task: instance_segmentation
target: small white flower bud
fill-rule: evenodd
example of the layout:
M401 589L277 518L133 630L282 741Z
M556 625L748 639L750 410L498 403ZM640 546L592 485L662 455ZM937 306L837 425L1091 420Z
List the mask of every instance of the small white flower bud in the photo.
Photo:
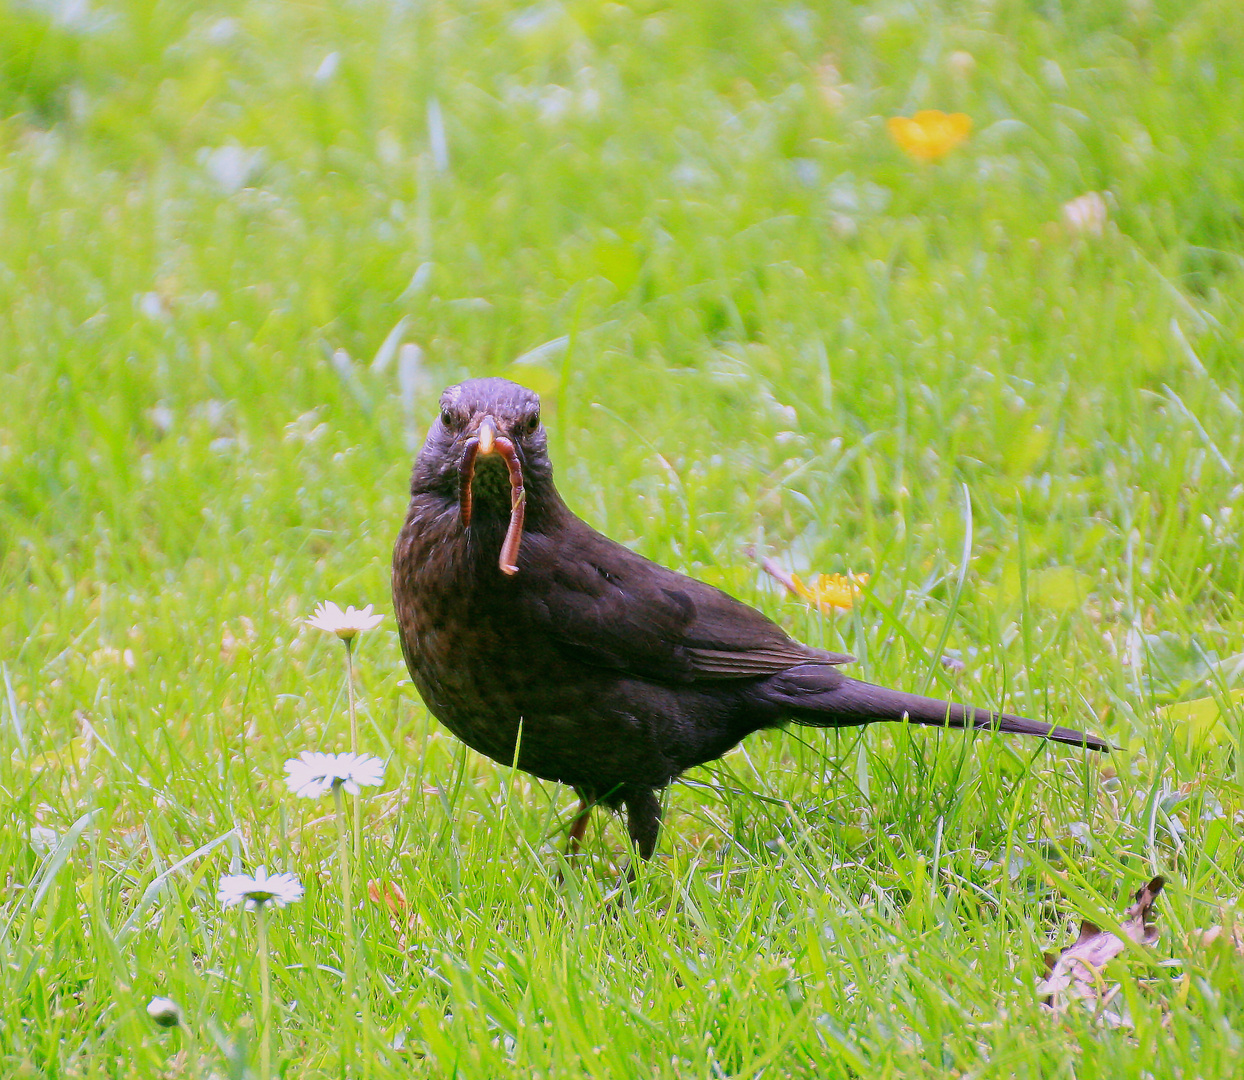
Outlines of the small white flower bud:
M962 50L958 50L951 53L947 59L947 65L953 76L958 79L965 80L971 77L976 67L976 61L971 53Z
M147 1013L154 1023L161 1028L171 1028L179 1026L182 1022L182 1013L180 1007L173 999L166 997L153 997L147 1006Z

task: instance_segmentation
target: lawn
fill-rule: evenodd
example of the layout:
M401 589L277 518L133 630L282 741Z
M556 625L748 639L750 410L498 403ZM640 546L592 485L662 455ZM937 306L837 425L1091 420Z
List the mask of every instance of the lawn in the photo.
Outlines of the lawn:
M1244 1030L1244 753L1244 356L1244 24L1234 0L752 2L234 2L0 3L0 925L0 1074L25 1078L262 1076L264 957L270 957L272 1074L293 1077L1217 1077L1235 1074ZM414 455L443 385L477 374L506 375L540 392L562 495L591 524L649 557L732 591L808 642L855 654L862 677L1088 729L1119 745L1109 757L1022 740L902 727L764 733L669 788L658 856L628 885L626 830L602 813L573 866L560 855L575 796L469 752L429 716L404 671L391 612L387 569ZM334 800L298 798L284 783L288 758L352 746L343 647L305 620L324 599L388 613L353 648L360 749L385 759L384 782L361 795L362 844L342 862ZM1086 1003L1042 1005L1043 954L1071 944L1083 918L1116 929L1133 892L1158 873L1157 940L1111 961ZM870 575L850 612L824 612L780 591L751 552L798 572ZM303 899L259 916L218 902L220 878L260 867L298 875ZM927 109L966 114L972 131L935 161L900 147L886 120ZM146 1005L166 995L183 1023L160 1029ZM349 922L339 884L351 868Z

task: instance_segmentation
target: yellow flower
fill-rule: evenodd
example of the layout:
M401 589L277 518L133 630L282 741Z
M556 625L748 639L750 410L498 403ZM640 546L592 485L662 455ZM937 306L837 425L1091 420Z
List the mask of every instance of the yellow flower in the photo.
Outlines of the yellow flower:
M972 119L964 113L947 114L939 110L920 110L912 117L893 117L887 120L887 127L892 138L903 151L918 160L931 162L939 160L966 139L972 128Z
M822 610L837 608L851 610L854 597L869 580L869 574L850 575L834 574L830 575L819 574L808 584L804 584L798 576L791 574L791 582L796 593L815 604Z

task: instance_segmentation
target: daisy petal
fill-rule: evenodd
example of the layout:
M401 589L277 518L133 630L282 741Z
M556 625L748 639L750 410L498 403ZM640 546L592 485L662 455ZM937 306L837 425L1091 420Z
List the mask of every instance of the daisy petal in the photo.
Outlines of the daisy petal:
M376 756L347 753L337 754L303 751L298 758L288 760L285 765L287 787L296 795L308 798L316 798L328 793L339 784L348 794L358 794L361 786L377 786L382 783L385 766L383 760Z
M265 866L259 866L254 875L240 874L223 875L218 886L218 901L225 907L233 907L244 903L247 910L254 910L262 906L281 908L302 898L304 890L297 876L291 873L280 873L268 876Z
M384 618L383 613L373 614L373 605L369 604L360 610L350 606L344 611L334 603L326 602L318 605L311 617L306 620L309 625L334 634L343 640L350 641L359 633L375 628Z

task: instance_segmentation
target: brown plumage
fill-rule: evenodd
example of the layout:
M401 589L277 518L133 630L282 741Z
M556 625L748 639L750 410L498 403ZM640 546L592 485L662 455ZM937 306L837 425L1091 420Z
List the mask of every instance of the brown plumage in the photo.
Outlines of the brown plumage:
M449 387L414 467L409 510L395 546L392 585L403 655L415 684L431 712L469 746L503 764L516 764L536 776L573 786L584 804L571 829L572 846L582 836L591 804L626 805L629 835L643 858L651 857L661 824L658 791L687 769L719 757L753 731L790 722L817 727L855 726L883 720L1018 733L1103 751L1110 745L1094 736L1009 714L998 714L876 686L844 676L837 668L853 658L799 644L763 614L716 589L652 562L596 532L569 510L555 488L536 394L504 379L479 379Z

